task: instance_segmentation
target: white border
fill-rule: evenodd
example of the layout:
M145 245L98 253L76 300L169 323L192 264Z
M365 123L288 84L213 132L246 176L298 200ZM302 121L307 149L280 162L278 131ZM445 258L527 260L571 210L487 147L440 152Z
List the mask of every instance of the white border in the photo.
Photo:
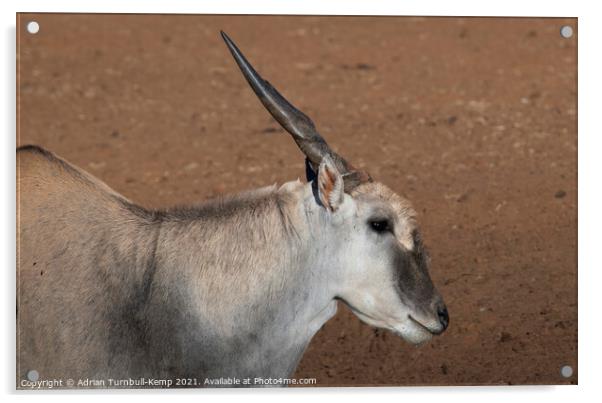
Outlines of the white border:
M489 15L498 16L576 17L579 9L574 1L548 1L540 3L512 0L484 5L476 1L458 1L448 2L444 1L414 2L395 2L384 0L361 1L357 0L333 0L327 1L311 0L297 1L275 0L230 0L207 2L193 2L184 0L154 1L147 1L143 3L114 0L79 2L61 0L50 2L25 0L19 2L18 10L25 12L55 12L59 11L82 12L161 13L250 14L366 15L444 15L477 16Z
M3 128L2 141L2 208L3 214L0 251L3 261L2 333L3 362L0 368L1 391L11 400L30 400L40 398L50 401L78 401L82 398L98 401L111 400L125 401L133 398L132 393L114 391L97 394L85 392L65 393L14 393L14 351L15 295L14 285L15 245L15 167L15 15L16 11L45 12L193 13L222 14L410 15L503 16L536 16L579 17L579 213L579 386L549 387L437 387L287 390L265 391L179 391L168 393L145 391L134 393L151 402L174 397L187 400L211 399L272 401L323 398L343 398L348 401L363 401L376 392L378 399L459 402L465 403L473 401L504 402L517 397L542 398L549 402L565 402L574 398L600 397L597 388L600 355L601 305L598 288L602 286L600 259L597 252L598 228L602 228L600 217L600 174L602 167L598 155L602 133L597 124L600 104L596 96L601 93L600 78L602 67L599 48L602 37L601 16L594 7L595 2L561 1L528 2L523 0L506 0L502 2L489 2L464 0L419 2L376 0L359 1L355 0L309 0L297 1L271 0L194 2L183 0L146 1L126 3L122 0L108 0L92 2L46 1L22 1L15 3L0 2L1 11L3 56L0 75L2 92L0 111Z

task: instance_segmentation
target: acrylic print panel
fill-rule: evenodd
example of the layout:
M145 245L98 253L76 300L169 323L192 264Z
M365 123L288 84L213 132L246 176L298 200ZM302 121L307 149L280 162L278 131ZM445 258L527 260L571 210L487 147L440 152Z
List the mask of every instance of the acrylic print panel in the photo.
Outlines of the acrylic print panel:
M18 14L18 146L35 145L18 149L18 245L17 388L264 386L360 386L536 384L577 384L577 104L577 19L149 15ZM301 149L256 98L219 33L224 30L264 78L315 122L318 131L260 80L251 78L267 107L297 138Z

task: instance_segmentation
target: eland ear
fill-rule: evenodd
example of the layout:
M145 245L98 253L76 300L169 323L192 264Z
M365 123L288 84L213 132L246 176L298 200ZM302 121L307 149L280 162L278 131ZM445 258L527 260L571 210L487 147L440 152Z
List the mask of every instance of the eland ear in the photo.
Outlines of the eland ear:
M322 205L331 211L336 211L343 201L344 197L344 183L343 178L333 161L329 156L325 156L318 168L317 181L317 186L319 199Z

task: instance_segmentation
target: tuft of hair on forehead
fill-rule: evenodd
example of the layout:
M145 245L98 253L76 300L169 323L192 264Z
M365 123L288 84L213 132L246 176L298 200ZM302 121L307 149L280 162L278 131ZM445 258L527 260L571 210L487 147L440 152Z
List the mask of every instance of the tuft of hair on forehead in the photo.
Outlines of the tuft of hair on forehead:
M409 200L408 200L394 192L387 186L379 182L368 182L360 185L352 191L350 195L353 197L369 196L377 198L392 205L392 206L398 214L409 219L415 219L417 215Z
M416 218L417 214L408 200L392 191L392 190L383 184L378 182L371 182L362 184L353 190L350 195L355 199L373 200L377 200L388 205L397 218L404 222L403 230L399 232L396 231L396 235L400 243L409 250L415 250L421 247L419 238L418 225Z

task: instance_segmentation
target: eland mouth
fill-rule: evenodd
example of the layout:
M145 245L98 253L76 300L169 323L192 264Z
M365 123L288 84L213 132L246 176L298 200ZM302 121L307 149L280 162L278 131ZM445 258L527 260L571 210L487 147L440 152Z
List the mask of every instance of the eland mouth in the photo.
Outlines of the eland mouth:
M440 322L441 326L440 328L435 330L427 326L415 318L410 314L409 313L408 318L408 319L419 327L427 331L433 335L440 335L446 330L449 320L447 313L445 316L446 318L444 322L440 317Z
M444 330L438 331L434 331L430 328L423 324L419 321L410 315L408 315L408 319L419 327L428 332L434 335L438 335L442 333L443 331Z

